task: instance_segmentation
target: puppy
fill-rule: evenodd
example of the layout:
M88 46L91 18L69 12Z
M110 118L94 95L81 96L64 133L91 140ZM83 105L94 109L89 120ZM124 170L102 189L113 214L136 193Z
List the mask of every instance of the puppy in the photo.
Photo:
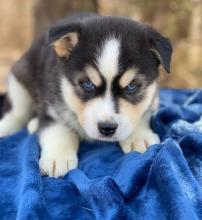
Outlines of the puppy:
M144 152L147 146L159 142L159 138L150 128L149 123L157 92L158 67L160 63L168 73L169 72L172 49L170 42L151 27L141 23L133 21L123 17L108 17L91 14L75 14L60 21L34 41L31 47L13 66L9 75L8 84L7 100L5 106L6 110L0 122L0 137L5 136L13 133L27 125L31 132L38 131L41 153L39 164L42 173L50 176L57 177L65 175L68 171L77 167L78 162L77 153L80 140L85 139L89 140L118 141L123 151L127 153L133 150Z

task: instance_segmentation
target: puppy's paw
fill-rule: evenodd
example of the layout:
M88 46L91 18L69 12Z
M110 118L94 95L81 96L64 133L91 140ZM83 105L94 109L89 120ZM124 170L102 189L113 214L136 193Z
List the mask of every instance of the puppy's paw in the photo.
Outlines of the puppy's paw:
M53 123L53 124L49 126L44 128L40 131L39 136L39 141L41 148L41 157L39 163L40 169L42 174L45 174L52 177L59 177L63 176L69 171L73 169L77 168L78 163L77 152L79 144L79 140L76 134L69 128L62 124L58 123Z
M120 142L120 145L124 153L128 153L132 151L137 151L143 153L145 152L147 148L151 145L160 143L160 140L157 134L156 134L150 129L144 129L146 130L142 130L138 131L132 135L127 139L123 141Z
M73 169L77 168L78 162L77 154L73 152L61 151L58 148L57 152L55 151L47 152L43 152L41 153L41 157L39 161L39 165L42 175L47 175L51 177L55 177L55 178L64 176L67 172Z

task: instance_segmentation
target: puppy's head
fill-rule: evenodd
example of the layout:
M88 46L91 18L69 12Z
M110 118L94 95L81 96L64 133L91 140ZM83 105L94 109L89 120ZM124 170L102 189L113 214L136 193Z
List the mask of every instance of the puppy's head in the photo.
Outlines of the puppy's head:
M158 68L160 63L168 73L170 70L170 62L172 50L171 46L168 40L162 36L152 28L143 24L135 22L125 18L113 17L94 17L82 22L74 23L64 26L53 28L50 32L50 40L53 46L58 62L58 68L61 78L61 92L67 106L76 114L83 129L90 138L111 141L118 141L127 138L134 130L141 117L151 103L156 89L156 80L158 76Z

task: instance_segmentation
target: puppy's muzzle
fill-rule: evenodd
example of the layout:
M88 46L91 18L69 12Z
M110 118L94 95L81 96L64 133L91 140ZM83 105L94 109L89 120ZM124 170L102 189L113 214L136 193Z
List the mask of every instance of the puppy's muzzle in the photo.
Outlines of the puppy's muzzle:
M101 135L107 137L111 137L116 131L118 127L118 124L117 123L105 122L99 122L98 125L98 129Z

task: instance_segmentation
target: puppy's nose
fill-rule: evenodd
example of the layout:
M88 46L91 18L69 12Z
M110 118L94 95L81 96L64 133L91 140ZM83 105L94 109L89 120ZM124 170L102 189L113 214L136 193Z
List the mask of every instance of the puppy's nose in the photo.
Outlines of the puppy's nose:
M109 137L113 135L118 127L118 124L117 123L103 122L99 122L98 125L98 129L100 133L104 136L108 136Z

